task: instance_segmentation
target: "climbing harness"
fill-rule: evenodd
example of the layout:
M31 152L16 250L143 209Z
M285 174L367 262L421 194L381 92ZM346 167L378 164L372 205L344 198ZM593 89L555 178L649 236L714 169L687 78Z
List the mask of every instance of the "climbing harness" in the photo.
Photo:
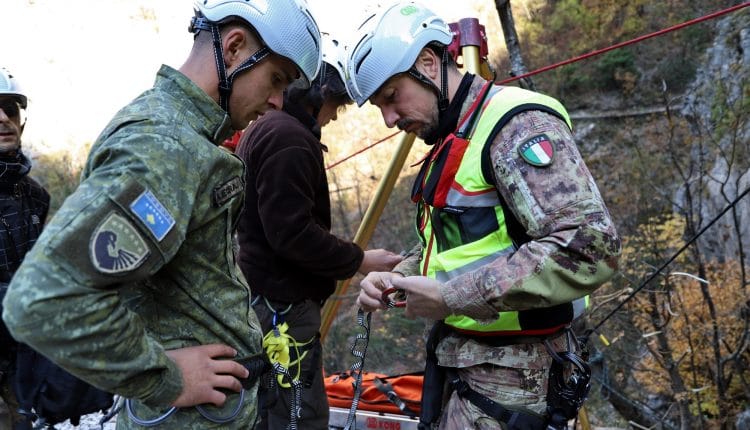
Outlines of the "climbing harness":
M288 334L288 324L284 322L273 327L264 337L263 342L263 346L268 356L271 363L278 363L287 369L296 368L292 379L296 380L300 379L301 373L301 362L306 357L309 350L300 353L300 349L311 345L316 339L315 337L304 343L297 342L292 336ZM277 376L278 385L284 388L291 388L290 383L283 380L285 375L279 374ZM291 361L290 347L293 347L297 358Z
M446 373L449 386L456 391L459 396L468 400L485 413L500 423L504 423L509 430L530 430L557 429L557 427L546 427L544 418L540 416L526 412L509 409L474 390L465 382L458 377L456 370L452 368L447 368ZM420 421L420 428L430 428L423 426L424 424Z
M431 429L438 421L442 413L445 386L454 391L462 398L467 400L510 430L565 430L569 419L575 418L589 392L591 372L586 360L588 353L569 328L563 332L567 337L566 351L556 352L550 342L551 337L539 338L523 338L515 337L510 340L501 338L489 344L500 346L522 343L543 342L553 360L550 368L547 395L547 407L545 416L508 408L471 388L466 382L460 379L457 368L439 366L437 361L436 350L438 342L453 329L442 321L438 321L431 330L426 343L426 359L420 417L419 429ZM484 339L474 335L473 339L483 343ZM577 355L576 351L581 351L581 356Z
M290 302L281 312L275 308L266 297L261 297L265 304L272 313L272 328L265 335L263 339L263 348L273 368L273 377L270 381L268 389L273 390L276 386L292 389L292 398L290 408L290 423L288 429L293 430L297 429L297 419L301 416L303 383L300 379L302 375L302 361L318 340L317 335L305 342L299 342L288 333L289 327L284 318L294 306ZM251 305L256 305L260 301L261 295L252 300Z
M568 420L576 418L578 413L589 393L591 373L587 360L588 355L585 345L581 343L569 327L557 332L566 336L567 346L565 351L557 352L549 341L554 335L541 337L527 336L512 336L482 337L479 341L498 347L521 343L543 342L552 359L549 374L547 394L547 408L544 416L528 412L512 410L479 393L459 378L457 369L439 367L435 353L438 342L452 329L440 320L432 329L427 344L427 354L419 428L428 430L438 420L442 412L443 390L445 383L461 397L466 399L490 416L514 430L566 430ZM357 323L363 330L357 334L351 352L358 359L351 367L350 374L355 377L353 398L344 430L356 429L356 415L362 388L362 369L369 339L371 314L358 309ZM382 292L381 299L388 309L406 306L405 300L400 300L405 292L390 286ZM388 386L380 390L388 394Z

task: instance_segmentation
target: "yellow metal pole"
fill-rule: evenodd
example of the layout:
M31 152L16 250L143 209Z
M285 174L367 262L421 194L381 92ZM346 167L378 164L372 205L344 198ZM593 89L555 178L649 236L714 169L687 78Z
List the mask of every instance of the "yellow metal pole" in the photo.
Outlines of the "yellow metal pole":
M584 430L591 430L591 427L587 412L585 408L585 406L582 406L578 413L578 419L581 425L581 429Z
M415 139L415 135L410 133L404 135L388 167L379 184L372 201L368 207L353 241L362 248L366 248L372 236L376 226L393 189ZM348 279L337 283L335 292L326 302L322 310L320 331L322 340L326 336L341 303L341 297L346 291L352 279Z
M475 46L467 46L462 48L462 54L465 66L470 74L471 73L476 74L480 67L479 47Z

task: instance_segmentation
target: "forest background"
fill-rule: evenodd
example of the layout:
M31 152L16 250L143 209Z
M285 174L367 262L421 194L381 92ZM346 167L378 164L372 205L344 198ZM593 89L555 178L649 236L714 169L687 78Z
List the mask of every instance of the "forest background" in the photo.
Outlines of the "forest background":
M593 310L578 330L582 334L595 327L587 341L595 374L587 410L594 425L641 428L688 429L732 428L742 422L750 406L748 264L750 197L729 206L750 184L750 84L750 11L744 10L531 77L536 90L559 98L572 114L579 147L609 207L624 242L620 274L593 295ZM742 2L723 0L607 1L582 0L512 0L511 5L525 66L532 70L692 19ZM399 140L400 134L328 170L336 235L352 239ZM365 370L390 374L420 371L423 361L425 321L405 319L398 309L374 314ZM416 167L411 167L428 149L417 140L369 245L402 252L414 245L413 212L408 196ZM362 109L350 108L324 131L323 140L330 148L325 161L330 164L393 133L384 126L378 111L368 105ZM91 142L79 142L62 152L40 150L45 143L26 140L24 144L35 157L34 175L52 192L53 212L76 186L80 170ZM343 302L325 342L324 368L329 373L347 370L356 359L348 353L357 332L355 300L359 279L354 279L347 293L331 299ZM508 77L511 68L497 12L504 0L470 2L474 15L485 26L489 45L489 61L500 80ZM727 206L729 210L694 242L688 243ZM158 14L143 8L140 19L153 25ZM657 274L657 269L674 257L673 261Z

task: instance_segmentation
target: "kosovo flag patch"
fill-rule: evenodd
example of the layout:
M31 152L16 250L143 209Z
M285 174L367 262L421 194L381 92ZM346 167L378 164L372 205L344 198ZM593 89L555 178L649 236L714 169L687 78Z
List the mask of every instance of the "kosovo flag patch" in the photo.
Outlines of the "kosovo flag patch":
M554 147L546 134L540 134L522 143L518 148L520 156L528 163L535 166L542 167L549 166L552 162L554 155Z
M130 209L143 223L158 241L162 241L167 234L175 224L175 220L169 212L150 190L147 189L134 201L130 205Z
M112 212L107 217L97 228L93 233L90 242L90 257L93 265L100 272L108 274L117 274L132 271L141 265L146 259L150 252L148 247L134 225L124 217Z

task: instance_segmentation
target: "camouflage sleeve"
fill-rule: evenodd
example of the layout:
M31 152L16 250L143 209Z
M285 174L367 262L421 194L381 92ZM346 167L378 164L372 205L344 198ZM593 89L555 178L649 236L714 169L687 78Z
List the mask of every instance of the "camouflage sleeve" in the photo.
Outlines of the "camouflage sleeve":
M125 306L120 293L123 288L143 281L158 271L176 252L185 235L192 203L188 196L196 190L166 195L163 184L196 184L199 178L178 177L183 168L190 170L190 160L173 159L175 164L168 166L153 160L162 158L136 153L137 142L122 142L113 148L92 150L86 177L54 216L14 277L4 303L4 319L15 338L30 345L75 375L105 390L155 406L168 405L180 394L182 381L179 370L157 341L148 335L140 318ZM141 209L150 204L149 216ZM149 142L154 148L158 142Z
M404 259L392 269L392 272L400 274L404 276L413 276L420 275L420 271L419 267L421 259L422 246L419 242L413 248L404 255Z
M498 311L518 310L547 307L571 301L589 294L613 276L616 271L620 252L620 240L598 189L576 146L571 132L565 123L552 115L539 111L527 111L514 117L498 134L491 145L490 154L498 190L531 239L509 257L502 257L487 265L452 280L440 289L446 303L454 312L483 320L495 318ZM549 140L554 148L551 160L536 160L521 150L540 138Z

